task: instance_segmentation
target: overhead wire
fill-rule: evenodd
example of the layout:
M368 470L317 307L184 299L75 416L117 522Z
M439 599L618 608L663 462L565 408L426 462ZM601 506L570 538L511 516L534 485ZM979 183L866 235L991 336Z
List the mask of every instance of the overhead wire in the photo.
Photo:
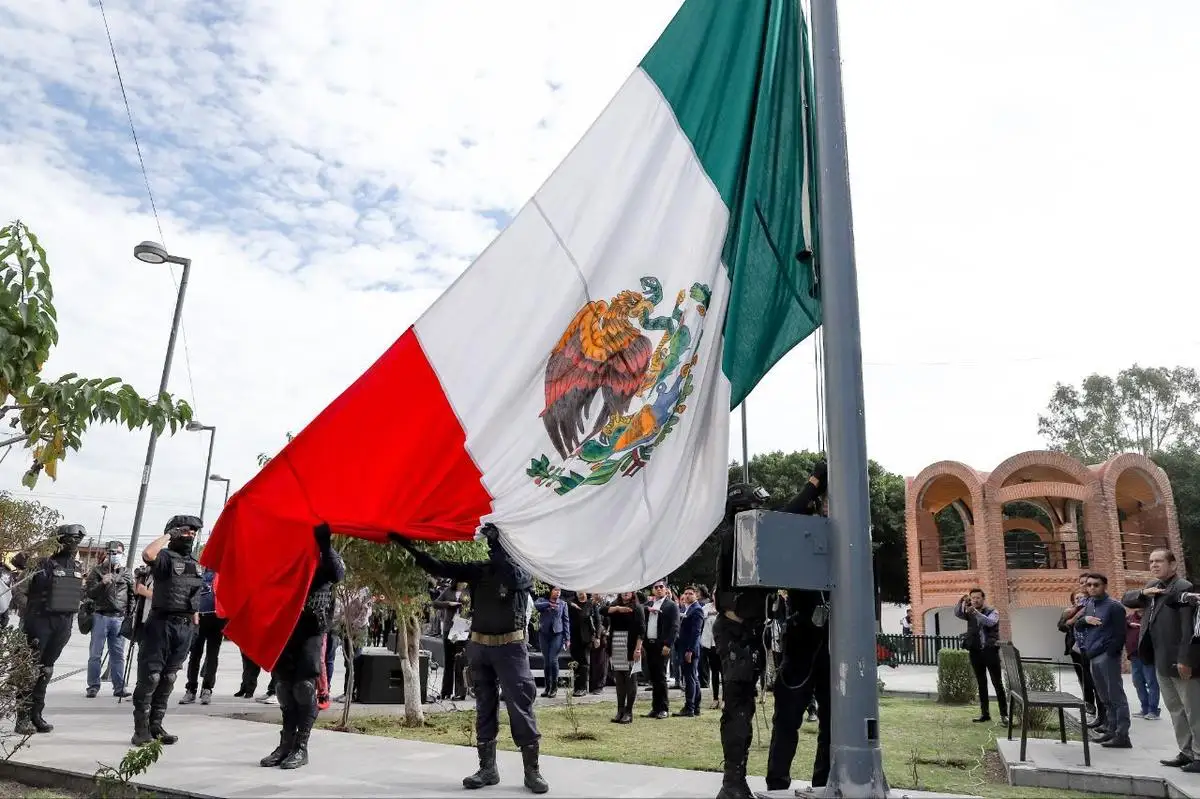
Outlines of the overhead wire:
M122 97L132 138L148 198L159 236L159 241L165 249L167 243L160 217L133 118L130 104L120 68L119 61L103 1L97 0L112 58L119 89ZM181 318L180 329L183 346L185 366L189 387L189 393L193 410L197 405L186 327ZM179 284L172 265L168 264L168 270L177 295Z

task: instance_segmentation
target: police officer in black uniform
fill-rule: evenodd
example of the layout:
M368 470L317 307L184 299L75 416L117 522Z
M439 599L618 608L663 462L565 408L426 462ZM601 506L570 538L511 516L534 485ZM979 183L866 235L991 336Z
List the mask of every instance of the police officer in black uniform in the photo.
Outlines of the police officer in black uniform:
M496 764L496 741L499 729L499 688L502 692L507 706L512 736L522 753L525 786L535 794L545 793L550 788L539 772L539 733L533 711L536 687L529 665L525 627L533 580L506 552L499 539L499 529L489 523L479 531L489 544L489 560L460 563L440 561L423 552L397 533L391 537L410 552L418 566L433 575L468 583L472 601L472 626L466 652L476 697L476 739L480 766L477 772L463 779L464 787L472 790L499 783L499 776Z
M725 517L718 529L719 551L717 567L716 603L718 616L714 624L714 639L721 661L725 696L720 725L720 732L724 761L724 773L718 799L748 799L753 796L746 780L746 767L753 736L753 720L759 678L765 666L763 634L769 604L775 592L768 588L739 588L733 585L733 569L735 546L734 519L738 513L763 507L770 495L764 489L740 482L729 487ZM823 462L818 465L800 493L784 510L791 512L814 503L824 491L826 470Z
M179 739L162 728L168 702L178 672L187 658L196 626L200 590L203 586L202 569L192 552L195 537L202 527L201 518L189 515L174 516L166 525L164 534L147 546L143 552L143 560L150 566L154 582L150 616L143 628L138 656L137 682L133 694L134 733L131 744L139 746L155 739L165 744L173 744Z
M283 723L279 746L259 762L262 767L299 768L308 763L308 744L313 725L318 715L317 680L321 672L322 646L326 634L333 624L333 585L344 580L345 568L340 556L332 547L330 526L323 524L313 529L319 556L305 602L293 631L278 659L272 672Z
M831 681L828 619L829 615L828 595L824 592L791 589L783 605L783 659L773 681L774 709L766 779L768 790L784 790L791 786L790 768L796 752L799 731L811 701L815 699L817 704L818 732L811 784L814 788L827 785L830 769ZM818 515L826 483L824 464L818 464L818 472L814 473L816 492L803 492L782 510L805 515Z
M43 717L46 693L55 665L71 635L83 593L84 567L77 557L78 546L87 533L82 525L72 524L58 527L55 532L59 547L55 554L41 561L29 580L26 609L22 619L23 629L30 647L38 658L39 674L27 700L19 707L15 731L20 734L49 733L54 729Z

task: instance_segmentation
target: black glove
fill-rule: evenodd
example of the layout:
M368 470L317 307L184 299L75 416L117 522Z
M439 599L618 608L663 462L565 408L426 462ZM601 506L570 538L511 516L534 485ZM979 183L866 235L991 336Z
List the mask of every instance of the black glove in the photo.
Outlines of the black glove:
M330 527L327 523L322 523L314 528L314 536L318 546L321 551L326 551L331 547L332 531Z
M495 543L499 541L500 532L497 526L492 523L486 523L480 528L480 532L489 543Z
M400 545L407 549L411 550L413 548L413 544L411 541L401 534L396 532L388 532L388 538L391 543Z

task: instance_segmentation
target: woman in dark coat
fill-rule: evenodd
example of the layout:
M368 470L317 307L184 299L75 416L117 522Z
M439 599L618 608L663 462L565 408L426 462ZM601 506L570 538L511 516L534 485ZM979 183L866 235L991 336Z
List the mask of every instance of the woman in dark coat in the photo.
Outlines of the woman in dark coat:
M646 616L644 607L632 592L624 592L607 609L610 631L608 643L608 651L615 678L617 695L617 711L612 722L625 724L632 723L632 713L637 691L636 671L634 665L641 659L642 647L646 631Z

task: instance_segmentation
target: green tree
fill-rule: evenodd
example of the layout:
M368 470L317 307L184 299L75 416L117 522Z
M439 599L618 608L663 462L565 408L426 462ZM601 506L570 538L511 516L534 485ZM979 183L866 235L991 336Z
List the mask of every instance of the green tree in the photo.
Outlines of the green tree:
M0 554L23 551L30 552L37 549L50 540L54 529L61 522L62 516L58 511L33 500L18 499L8 492L0 490Z
M1178 522L1189 574L1195 575L1200 567L1200 452L1195 448L1176 447L1166 452L1155 453L1152 458L1159 467L1163 469L1170 481L1176 505Z
M1044 415L1038 416L1039 432L1052 448L1063 451L1087 464L1100 463L1122 452L1135 451L1148 456L1177 447L1196 448L1200 443L1200 379L1193 368L1141 367L1135 364L1112 377L1096 374L1084 378L1079 387L1057 383Z
M875 554L879 601L900 602L908 597L907 552L905 542L905 483L903 477L889 472L874 461L869 461L869 472L873 547ZM780 451L755 455L750 462L751 481L770 492L767 507L774 509L781 508L797 494L823 454L807 451L785 453ZM677 584L695 583L711 586L715 583L718 542L714 531L685 563L670 576L671 582ZM729 483L742 482L743 472L741 465L734 461L729 468Z
M32 462L21 483L31 489L42 472L56 480L58 464L81 446L83 433L94 423L120 423L132 430L148 426L160 434L169 429L172 434L193 418L190 406L165 392L153 399L142 398L134 388L116 377L87 379L71 372L49 382L42 378L42 368L58 340L57 319L46 252L34 234L19 220L0 228L0 421L7 420L12 434L0 439L0 449L20 444L32 451Z

